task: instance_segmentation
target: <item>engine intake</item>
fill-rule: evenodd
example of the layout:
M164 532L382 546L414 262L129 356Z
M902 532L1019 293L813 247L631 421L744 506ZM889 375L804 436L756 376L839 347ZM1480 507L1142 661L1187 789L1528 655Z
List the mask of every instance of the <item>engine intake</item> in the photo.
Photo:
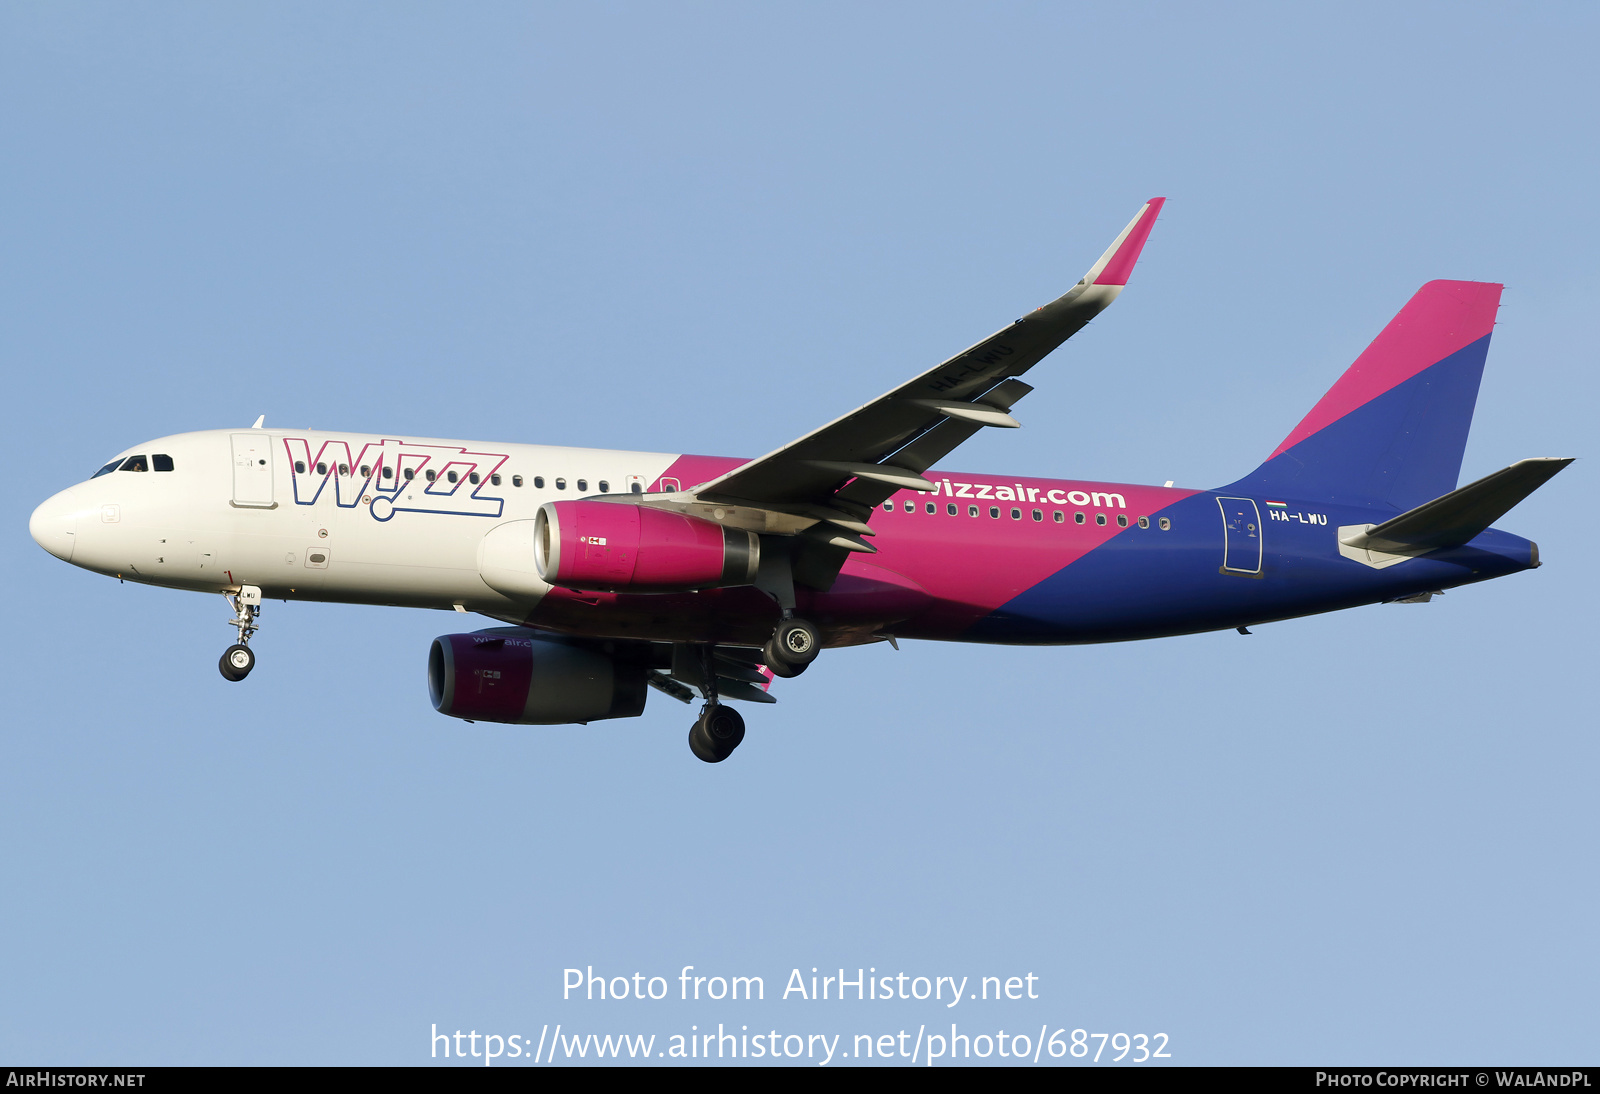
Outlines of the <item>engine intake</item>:
M645 707L647 666L642 659L628 659L626 650L613 653L552 637L534 636L517 628L440 636L434 640L429 654L428 683L433 707L442 714L475 721L544 725L579 723L640 715Z
M759 536L747 531L733 529L685 515L626 503L577 500L545 503L538 512L534 537L534 560L541 578L552 585L585 590L660 592L753 584L759 562Z

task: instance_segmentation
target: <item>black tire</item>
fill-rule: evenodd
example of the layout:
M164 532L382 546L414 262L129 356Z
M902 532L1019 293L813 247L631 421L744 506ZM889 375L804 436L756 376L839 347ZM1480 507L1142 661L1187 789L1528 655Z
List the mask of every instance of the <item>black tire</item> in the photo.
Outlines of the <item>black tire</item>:
M791 678L799 676L808 665L792 665L781 658L775 650L773 641L769 640L763 648L763 660L765 665L776 677L785 678Z
M814 627L806 621L796 618L791 618L780 623L768 644L772 654L790 666L803 667L810 664L817 656L821 649L820 637Z
M225 679L234 682L240 681L249 675L255 664L255 656L249 648L242 644L236 644L229 647L219 660L219 670Z
M745 738L745 726L742 716L734 709L721 704L708 708L690 729L689 742L692 753L704 762L717 763L727 758Z
M698 720L692 724L688 737L688 742L692 753L699 759L707 763L718 763L727 757L719 754L705 741L701 722Z
M707 737L724 756L730 754L744 739L746 730L744 720L737 710L722 704L718 704L710 709L701 719Z

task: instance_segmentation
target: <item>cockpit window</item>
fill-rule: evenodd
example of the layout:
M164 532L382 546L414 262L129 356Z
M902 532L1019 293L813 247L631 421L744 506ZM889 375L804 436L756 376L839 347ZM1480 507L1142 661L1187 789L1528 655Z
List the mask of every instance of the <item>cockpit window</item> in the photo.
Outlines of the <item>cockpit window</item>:
M146 472L149 470L147 458L143 455L135 455L127 458L122 464L119 470L123 471Z
M97 478L113 472L120 466L121 460L114 460L109 463L97 471L91 478Z
M159 472L170 472L174 470L174 465L172 457L166 454L153 454L152 461L154 471Z

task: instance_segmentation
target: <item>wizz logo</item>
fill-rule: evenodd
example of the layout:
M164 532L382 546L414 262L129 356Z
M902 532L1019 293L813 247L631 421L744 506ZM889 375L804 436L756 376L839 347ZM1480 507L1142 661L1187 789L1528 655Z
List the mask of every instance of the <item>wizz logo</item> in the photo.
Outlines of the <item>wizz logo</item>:
M505 502L492 478L509 457L504 454L471 452L459 447L419 444L390 439L366 443L355 453L349 441L325 440L313 455L309 439L287 437L283 439L290 462L295 505L312 506L329 493L338 508L368 507L376 520L387 521L398 511L500 517Z

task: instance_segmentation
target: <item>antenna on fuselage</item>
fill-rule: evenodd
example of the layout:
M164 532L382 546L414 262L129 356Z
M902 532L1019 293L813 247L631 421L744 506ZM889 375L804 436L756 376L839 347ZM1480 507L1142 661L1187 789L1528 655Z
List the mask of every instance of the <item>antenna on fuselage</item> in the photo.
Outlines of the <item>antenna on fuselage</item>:
M264 414L257 417L251 428L254 429L261 429L264 425Z

